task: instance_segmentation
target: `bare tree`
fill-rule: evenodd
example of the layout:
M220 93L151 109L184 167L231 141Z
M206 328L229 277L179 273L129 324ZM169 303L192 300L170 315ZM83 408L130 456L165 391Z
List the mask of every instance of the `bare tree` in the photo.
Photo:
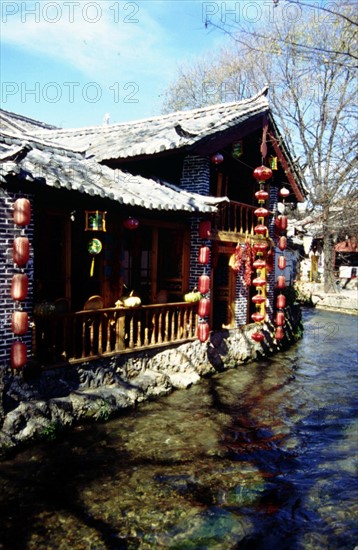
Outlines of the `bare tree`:
M296 21L280 19L268 28L252 30L225 28L231 39L231 46L205 66L205 81L195 65L190 68L190 81L196 85L196 99L200 98L199 90L205 83L212 82L216 92L211 98L202 94L202 104L244 98L246 90L250 93L269 83L272 108L286 142L297 162L296 166L308 192L308 207L318 215L322 221L324 260L324 284L326 292L335 290L333 274L333 239L337 232L337 203L344 204L343 198L353 193L357 177L357 113L355 108L357 87L356 70L352 62L356 57L356 28L350 3L337 14L330 9L325 18L317 18L316 13L305 9L305 2L290 1L295 4L299 4L302 11L302 17ZM185 91L185 70L167 94L166 108L175 107L176 90ZM226 97L222 90L230 89L237 82L237 97ZM182 92L181 108L194 106L190 99L190 93L185 97ZM349 217L342 214L342 219Z

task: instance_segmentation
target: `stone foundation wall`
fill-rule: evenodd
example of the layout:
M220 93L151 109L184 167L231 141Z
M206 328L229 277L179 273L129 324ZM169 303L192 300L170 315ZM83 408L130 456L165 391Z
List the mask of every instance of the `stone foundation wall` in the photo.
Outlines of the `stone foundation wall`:
M33 372L29 369L22 374L3 373L0 387L2 408L0 412L0 453L5 454L8 449L46 437L80 422L107 419L116 412L136 406L143 401L165 395L176 389L182 389L199 382L201 378L232 368L240 368L241 364L278 352L296 341L302 316L297 306L287 310L286 337L279 343L273 338L274 326L268 324L264 325L265 341L259 345L250 338L256 328L253 324L235 329L212 333L208 342L202 343L195 341L159 350L152 350L134 354L122 354L115 357L84 363L79 366L72 366L39 372Z

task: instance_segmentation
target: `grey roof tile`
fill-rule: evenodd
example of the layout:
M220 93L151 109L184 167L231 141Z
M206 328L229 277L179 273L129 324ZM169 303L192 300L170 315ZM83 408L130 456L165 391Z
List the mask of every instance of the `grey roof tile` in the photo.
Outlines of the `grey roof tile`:
M217 205L227 199L207 197L194 193L189 193L169 184L140 176L134 176L121 170L115 170L99 164L94 159L87 159L77 153L72 153L60 148L37 148L34 140L30 144L21 144L20 138L4 136L0 134L0 181L6 181L10 175L16 175L27 180L36 182L40 179L44 179L47 185L52 187L78 191L93 196L108 198L122 204L141 207L151 210L158 210L196 212L208 213L216 211ZM26 156L17 161L12 159L13 154L26 148Z

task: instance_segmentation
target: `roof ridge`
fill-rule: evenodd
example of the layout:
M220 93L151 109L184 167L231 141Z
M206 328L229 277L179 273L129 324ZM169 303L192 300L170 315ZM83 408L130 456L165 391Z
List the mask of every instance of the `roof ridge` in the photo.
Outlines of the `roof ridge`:
M10 111L0 108L0 116L3 116L7 121L13 123L17 128L18 122L18 121L22 121L27 122L39 127L43 126L45 130L48 129L48 130L53 129L55 130L60 129L54 125L32 118ZM18 128L23 132L22 127ZM17 123L14 123L14 118L17 122Z
M133 126L147 123L151 121L165 120L171 118L175 119L182 115L189 116L194 113L203 113L213 111L221 107L229 108L236 106L242 106L256 101L261 97L266 96L269 88L265 86L256 95L238 101L218 103L191 109L175 111L168 113L132 120L119 122L107 125L95 125L66 128L54 128L56 135L82 131L87 132L92 131L98 133L105 133L116 130L124 126ZM50 135L53 130L49 129L44 129L47 135ZM35 133L41 134L41 130Z
M10 141L15 144L24 146L27 145L33 146L40 150L45 150L49 151L53 153L63 153L76 158L80 159L80 158L84 159L83 153L67 148L64 146L56 144L56 142L47 142L39 139L36 135L34 136L24 133L21 135L14 135L7 132L1 129L0 132L0 142L8 143Z

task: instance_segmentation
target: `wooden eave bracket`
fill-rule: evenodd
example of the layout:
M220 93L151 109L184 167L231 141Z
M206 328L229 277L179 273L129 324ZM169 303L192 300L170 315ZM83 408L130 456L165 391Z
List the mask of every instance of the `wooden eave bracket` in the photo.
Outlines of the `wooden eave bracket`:
M305 198L301 192L296 182L295 178L283 153L282 152L277 139L274 135L270 129L268 135L272 144L276 154L286 175L290 185L296 197L299 202L304 202Z

